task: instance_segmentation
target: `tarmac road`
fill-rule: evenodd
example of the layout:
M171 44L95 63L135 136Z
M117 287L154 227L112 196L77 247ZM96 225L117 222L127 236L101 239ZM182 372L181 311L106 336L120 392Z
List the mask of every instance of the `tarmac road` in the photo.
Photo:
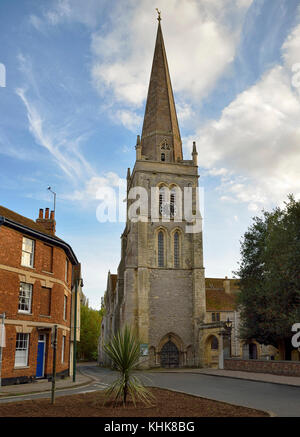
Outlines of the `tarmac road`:
M300 417L300 387L244 380L232 378L190 373L174 373L143 371L136 372L146 385L170 389L211 399L230 403L261 410L271 411L280 417ZM93 377L94 381L86 386L69 389L60 390L56 392L56 396L61 396L75 394L85 393L104 389L116 377L116 373L108 369L104 369L99 367L94 364L80 365L80 371L89 376ZM14 402L23 400L49 397L52 395L48 392L0 399L0 404L6 402Z
M280 417L300 417L300 387L294 387L286 385L244 380L232 378L188 373L163 373L147 371L148 372L137 372L147 385L171 389L199 396L261 410L271 411ZM87 374L95 378L104 383L109 383L114 377L114 373L107 369L103 369L96 366L82 366L82 370Z

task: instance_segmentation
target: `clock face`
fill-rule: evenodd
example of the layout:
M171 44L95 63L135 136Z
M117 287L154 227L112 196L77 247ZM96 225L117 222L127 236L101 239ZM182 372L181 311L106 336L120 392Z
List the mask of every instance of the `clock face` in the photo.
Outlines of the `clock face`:
M160 214L164 216L171 216L171 217L175 215L176 213L176 206L172 203L165 202L160 205Z

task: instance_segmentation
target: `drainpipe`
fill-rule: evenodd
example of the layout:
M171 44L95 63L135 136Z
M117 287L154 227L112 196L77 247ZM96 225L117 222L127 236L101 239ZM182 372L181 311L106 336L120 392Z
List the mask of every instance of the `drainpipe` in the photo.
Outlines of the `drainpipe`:
M2 384L2 352L3 348L2 345L2 341L4 336L3 332L5 319L5 312L0 316L2 319L2 328L1 332L2 338L0 338L0 388Z
M76 380L76 363L77 343L77 297L78 283L78 279L75 279L75 292L74 311L74 331L73 350L73 382L77 381Z

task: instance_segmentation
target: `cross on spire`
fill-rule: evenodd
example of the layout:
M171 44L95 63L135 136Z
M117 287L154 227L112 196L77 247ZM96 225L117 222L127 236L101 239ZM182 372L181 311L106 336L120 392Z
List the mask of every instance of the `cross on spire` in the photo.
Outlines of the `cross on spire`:
M161 11L157 10L159 9L157 7L156 10L158 14L157 20L159 21L160 24L161 18Z

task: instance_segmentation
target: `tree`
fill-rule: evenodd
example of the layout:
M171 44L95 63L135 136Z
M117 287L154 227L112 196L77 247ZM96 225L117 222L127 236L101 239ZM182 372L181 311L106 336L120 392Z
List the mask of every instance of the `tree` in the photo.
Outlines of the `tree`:
M270 212L263 211L263 217L254 217L254 222L248 229L241 242L241 262L238 271L234 273L239 276L240 294L238 302L241 312L241 337L247 341L254 337L260 344L270 344L285 350L285 359L291 359L291 328L293 323L300 322L300 201L296 201L291 194L283 209L278 207Z
M85 305L81 305L80 324L80 341L77 347L77 355L79 359L93 360L97 359L98 340L100 333L102 316L101 312L88 307L84 304Z
M139 400L146 404L151 404L153 396L147 388L143 386L141 382L137 377L133 375L133 372L140 360L140 342L128 326L125 326L124 330L116 334L111 340L111 341L104 345L104 350L105 352L111 360L114 368L119 372L119 376L110 386L106 391L106 394L109 399L113 394L115 403L117 403L119 399L122 399L124 407L126 404L128 395L130 395L135 406L137 400Z

